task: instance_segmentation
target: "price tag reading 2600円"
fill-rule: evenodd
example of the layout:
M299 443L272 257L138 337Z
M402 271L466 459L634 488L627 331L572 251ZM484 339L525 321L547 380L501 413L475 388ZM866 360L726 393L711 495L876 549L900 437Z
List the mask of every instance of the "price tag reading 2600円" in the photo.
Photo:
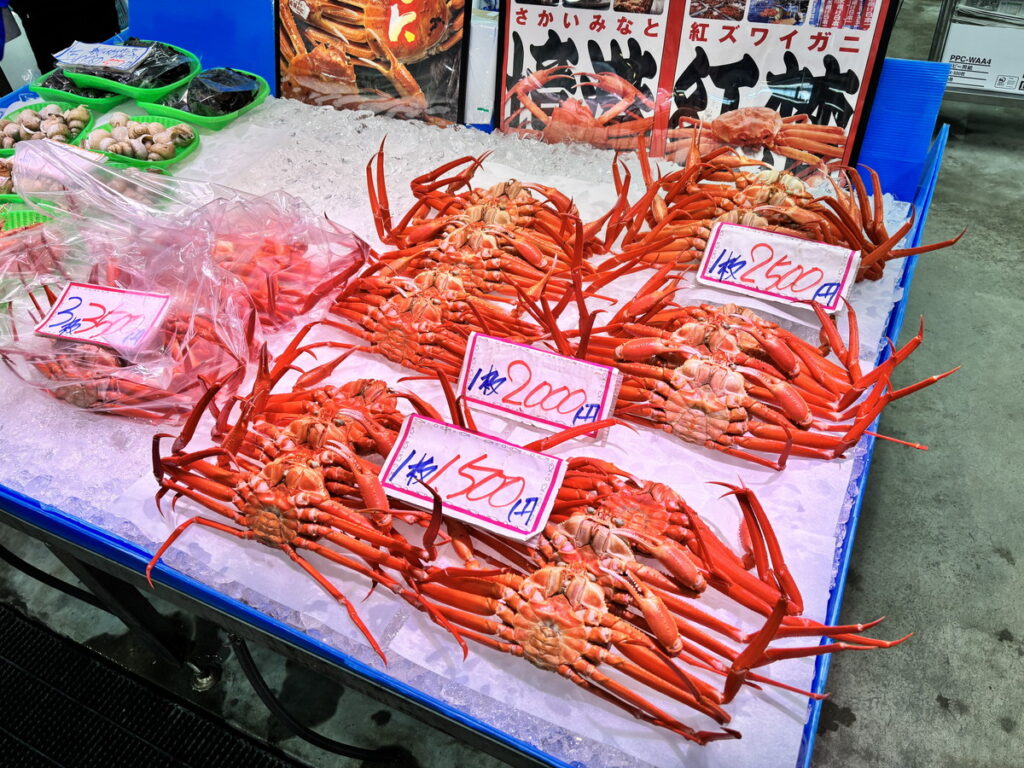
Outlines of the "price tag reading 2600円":
M504 416L516 415L556 431L612 417L622 373L615 368L568 357L541 349L474 332L470 337L458 384L458 391L468 403Z
M34 328L37 334L68 340L93 343L120 351L135 351L145 344L162 321L169 304L169 295L120 289L73 282L68 284L43 320Z
M550 513L565 471L564 460L528 450L496 438L486 436L416 415L410 415L405 421L398 438L379 475L387 494L426 509L433 506L433 497L426 486L438 493L442 500L444 514L504 536L522 540L530 539L542 529Z
M809 301L817 301L829 312L837 310L855 279L860 259L859 251L740 225L720 222L713 227L697 274L698 282L765 299L810 308Z

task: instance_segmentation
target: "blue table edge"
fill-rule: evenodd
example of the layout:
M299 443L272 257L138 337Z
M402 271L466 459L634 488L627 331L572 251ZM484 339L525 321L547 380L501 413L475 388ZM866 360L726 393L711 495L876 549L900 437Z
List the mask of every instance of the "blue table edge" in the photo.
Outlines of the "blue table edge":
M858 477L851 479L851 487L856 486L855 500L846 523L845 534L837 549L839 565L826 609L826 623L830 625L838 624L852 553L854 540L874 451L875 438L868 436L868 449L862 471ZM908 238L910 248L918 246L921 242L949 134L949 125L942 125L929 150L913 203L916 219ZM904 321L909 297L909 288L917 265L918 255L905 258L904 270L899 283L904 293L891 310L884 336L895 341L898 337ZM796 768L809 768L824 700L811 699L808 706L808 718L805 724ZM828 654L815 658L815 673L811 689L812 693L824 693L832 656ZM879 364L889 357L890 351L886 345L878 356L875 364ZM829 642L823 638L822 643Z

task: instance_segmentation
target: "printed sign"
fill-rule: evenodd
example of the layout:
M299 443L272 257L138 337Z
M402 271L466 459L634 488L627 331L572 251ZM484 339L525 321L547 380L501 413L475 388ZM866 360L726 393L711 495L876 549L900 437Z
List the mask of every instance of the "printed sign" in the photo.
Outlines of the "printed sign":
M697 276L698 282L761 298L789 304L801 302L809 309L808 301L818 301L828 312L837 310L855 279L861 252L840 247L734 224L718 223L713 227Z
M97 344L128 352L137 350L144 345L159 326L169 306L170 298L168 294L141 292L73 282L68 284L48 313L35 329L37 334L56 338Z
M467 402L504 416L516 416L555 430L560 430L612 417L618 390L621 383L621 373L615 368L568 357L549 351L474 332L470 337L458 384L458 391Z
M896 4L886 0L525 0L508 0L504 9L505 39L500 129L551 141L578 141L616 149L636 149L638 136L647 136L652 154L683 163L693 142L703 154L729 142L747 155L781 168L813 162L817 157L851 163L854 146L869 106L868 93L876 64L880 62L886 21Z
M427 486L437 492L442 500L444 514L510 538L526 540L537 534L546 522L565 471L565 462L561 459L528 450L499 439L479 434L417 415L410 415L405 421L395 446L388 456L379 476L387 494L427 509L433 505L433 496Z
M1018 96L1024 95L1024 48L1021 44L1021 31L1019 27L996 27L954 23L950 26L943 53L943 60L950 63L951 67L948 84L959 88L987 90Z
M104 69L126 72L132 72L151 51L151 46L122 46L77 42L55 55L55 59L64 67Z

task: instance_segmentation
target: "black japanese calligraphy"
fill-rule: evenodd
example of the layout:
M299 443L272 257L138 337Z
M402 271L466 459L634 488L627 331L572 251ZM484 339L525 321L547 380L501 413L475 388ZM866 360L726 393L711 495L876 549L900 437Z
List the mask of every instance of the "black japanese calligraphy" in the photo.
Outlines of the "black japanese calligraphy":
M697 118L700 113L706 113L709 108L708 92L703 80L708 79L721 91L718 110L711 109L710 117L739 108L740 89L753 87L758 81L760 73L757 64L750 55L746 54L739 60L716 66L711 66L704 48L697 45L694 58L683 71L675 83L673 96L676 109L670 119L670 126L675 127L681 117Z
M628 55L624 56L618 40L612 40L610 44L610 57L606 58L600 46L593 38L588 43L588 52L594 73L610 72L625 80L649 98L654 98L651 90L643 81L657 77L658 67L655 58L649 51L644 50L636 39L630 37L627 42ZM584 96L589 97L594 96L594 90L586 87L582 91Z
M787 50L783 58L786 69L781 73L769 72L765 79L772 93L765 106L776 110L785 117L795 114L807 114L813 123L823 125L832 123L845 128L855 111L846 96L856 94L860 86L860 80L852 69L841 73L837 58L827 54L822 61L824 73L816 76L806 67L801 67L795 54Z

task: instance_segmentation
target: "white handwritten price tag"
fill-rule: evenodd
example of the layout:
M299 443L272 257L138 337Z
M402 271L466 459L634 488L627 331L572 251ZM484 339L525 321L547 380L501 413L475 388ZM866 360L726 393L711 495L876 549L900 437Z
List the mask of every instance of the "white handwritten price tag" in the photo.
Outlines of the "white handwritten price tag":
M55 59L65 67L107 69L125 72L133 71L137 66L151 51L151 46L120 46L104 44L76 42L55 55Z
M444 514L510 538L526 540L537 534L546 522L565 471L565 460L528 450L499 439L483 435L416 415L409 415L404 423L395 446L388 456L379 476L387 494L427 509L432 507L433 497L425 485L437 492L442 500Z
M817 301L828 311L837 311L855 279L860 260L860 251L853 250L736 224L717 223L712 229L697 275L698 282L740 293L778 302L811 308L806 302Z
M521 417L556 431L612 417L622 376L615 368L572 358L541 349L474 332L470 336L458 384L458 391L467 402L500 415Z
M56 338L90 343L111 347L120 351L134 351L145 345L164 318L171 297L167 294L133 291L73 282L68 284L48 313L35 329L37 334Z

